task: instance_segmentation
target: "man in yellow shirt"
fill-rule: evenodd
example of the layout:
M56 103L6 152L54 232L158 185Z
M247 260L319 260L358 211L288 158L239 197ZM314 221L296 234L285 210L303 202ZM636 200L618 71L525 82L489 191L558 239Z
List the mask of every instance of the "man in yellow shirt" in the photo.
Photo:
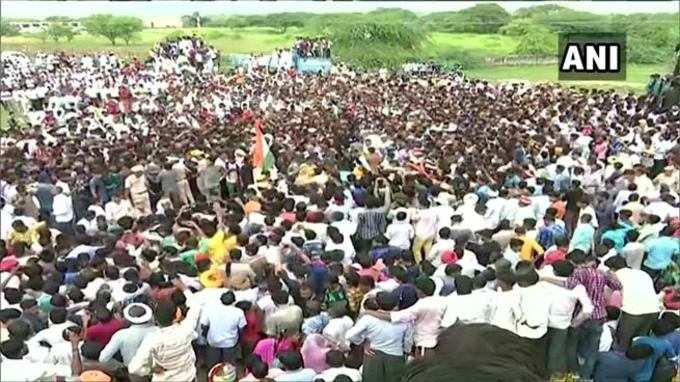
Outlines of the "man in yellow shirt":
M17 219L12 224L12 229L8 235L8 242L10 245L14 245L20 242L26 243L29 247L38 240L38 235L37 231L41 228L47 224L44 222L39 223L30 228L24 224L23 220Z
M518 239L522 240L523 243L520 252L520 256L521 260L532 261L534 260L536 256L542 255L544 253L544 249L539 245L537 241L531 238L526 235L526 231L524 227L518 227L514 230L517 235Z

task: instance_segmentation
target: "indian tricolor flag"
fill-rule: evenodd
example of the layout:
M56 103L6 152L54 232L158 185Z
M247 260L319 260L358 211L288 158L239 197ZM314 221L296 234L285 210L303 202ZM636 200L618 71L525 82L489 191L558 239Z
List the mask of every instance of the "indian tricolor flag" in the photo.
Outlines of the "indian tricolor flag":
M261 119L257 119L255 123L255 138L253 154L253 167L259 169L261 173L266 171L268 172L275 166L275 159L268 144L265 139L263 129L264 127Z

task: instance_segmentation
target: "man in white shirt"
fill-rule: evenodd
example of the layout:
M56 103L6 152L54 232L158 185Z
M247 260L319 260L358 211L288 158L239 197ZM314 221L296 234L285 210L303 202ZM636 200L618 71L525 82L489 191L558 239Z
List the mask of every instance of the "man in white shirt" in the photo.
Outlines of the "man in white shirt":
M61 187L57 186L55 189L56 193L53 200L53 217L56 223L56 226L61 232L68 233L72 232L72 223L74 216L72 202L70 195L67 195Z
M106 218L107 222L112 223L125 216L134 217L135 211L131 203L128 199L124 199L118 194L114 194L112 200L105 204L105 208Z
M389 245L395 247L407 250L411 247L411 240L413 239L415 231L412 225L406 220L407 216L406 212L401 211L396 214L396 221L389 225L386 230L385 236L389 241Z
M441 326L447 328L459 321L463 324L482 323L489 323L492 308L489 296L482 293L473 293L473 280L469 277L461 275L455 277L455 282L456 292L445 298L444 302L446 306L444 314L441 322Z
M621 314L616 335L617 341L615 345L618 349L625 350L630 346L632 339L638 336L643 336L648 334L662 307L661 298L655 290L653 281L649 274L641 270L628 268L626 261L622 256L613 256L604 263L615 274L622 286L622 299Z
M523 337L533 339L538 339L542 337L547 333L550 304L546 304L546 300L549 296L544 282L539 282L539 277L531 262L521 262L516 266L517 280L517 286L520 296L521 317L518 323L517 330L517 334Z
M437 345L437 341L440 330L442 326L444 315L447 308L447 298L434 295L435 289L435 284L430 278L424 277L416 279L415 283L419 300L413 305L408 308L399 311L389 312L385 312L367 311L366 313L393 323L411 323L414 327L414 343L416 347L416 356L423 356L428 352L433 350Z
M234 364L241 359L241 351L238 343L240 331L246 326L245 316L242 310L233 306L236 297L232 291L227 291L221 295L220 299L221 303L213 302L204 305L199 322L202 329L207 329L207 336L208 347L206 351L206 363L209 368L220 362L227 362Z
M567 372L567 356L565 358L569 326L577 326L591 315L594 308L584 286L580 284L573 289L569 289L553 284L543 283L549 297L549 307L547 345L547 364L548 372L553 375ZM554 275L565 279L572 274L574 267L572 263L566 260L562 260L552 264ZM580 304L580 312L575 318L574 314L578 304Z
M446 251L452 251L455 246L455 241L451 237L451 229L447 227L439 229L439 238L427 254L426 259L431 262L435 266L441 265L441 254Z
M359 370L345 366L345 356L343 352L338 350L332 350L327 352L325 358L329 368L316 376L314 381L333 382L339 375L345 375L353 382L360 382L362 379L362 375Z

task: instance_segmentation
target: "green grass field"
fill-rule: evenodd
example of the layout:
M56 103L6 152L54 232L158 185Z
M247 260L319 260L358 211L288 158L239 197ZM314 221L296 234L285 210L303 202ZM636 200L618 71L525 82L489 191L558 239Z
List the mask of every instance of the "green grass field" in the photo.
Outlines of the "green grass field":
M516 38L509 36L493 34L447 33L436 32L431 34L430 39L430 44L426 48L434 53L444 52L450 48L455 48L472 52L481 53L489 57L497 57L509 55L517 45Z
M638 93L643 91L649 79L649 75L654 72L663 73L673 70L670 64L666 65L635 65L631 64L627 66L627 77L626 81L557 81L557 69L555 65L531 65L509 66L494 66L478 68L474 68L466 71L469 76L477 78L485 79L496 82L501 81L520 81L543 82L559 82L566 86L586 87L611 88L622 91L633 91Z
M35 36L25 35L10 37L3 37L0 43L1 50L16 50L31 53L43 51L85 52L96 51L112 51L122 56L134 55L138 56L147 54L150 48L158 41L171 34L182 32L190 34L194 32L198 33L223 53L250 53L267 52L277 48L288 47L292 44L295 34L292 30L285 34L280 34L269 28L246 28L242 29L212 28L193 29L189 28L165 28L161 29L147 29L140 33L137 39L127 45L122 41L117 41L117 46L112 46L109 40L87 34L77 34L71 42L63 40L58 42L50 40L44 42Z

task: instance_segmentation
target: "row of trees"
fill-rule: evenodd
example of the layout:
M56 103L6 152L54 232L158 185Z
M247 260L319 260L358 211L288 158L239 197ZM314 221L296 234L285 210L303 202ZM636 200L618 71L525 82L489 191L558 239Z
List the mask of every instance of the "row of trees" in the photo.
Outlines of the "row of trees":
M135 17L98 14L80 20L87 33L96 36L100 36L109 40L114 47L121 40L128 44L138 36L136 35L144 29L143 23L141 19ZM77 33L69 22L75 21L66 17L54 16L44 19L49 23L45 30L39 33L34 36L44 40L50 39L57 41L64 39L70 42ZM19 35L19 28L11 24L7 19L0 19L0 36L14 36Z

